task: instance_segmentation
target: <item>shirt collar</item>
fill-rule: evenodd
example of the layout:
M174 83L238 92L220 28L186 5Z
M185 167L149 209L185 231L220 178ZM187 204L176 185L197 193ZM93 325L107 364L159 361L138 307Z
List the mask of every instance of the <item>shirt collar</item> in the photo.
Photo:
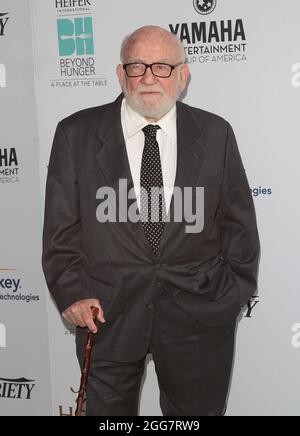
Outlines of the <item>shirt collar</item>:
M123 121L124 119L124 124L126 131L126 137L131 138L142 130L145 126L149 124L145 117L142 116L132 109L124 98L122 102L121 110L122 116ZM161 128L172 140L176 141L176 112L177 114L176 103L167 114L161 119L157 123L153 123L154 125L158 124Z

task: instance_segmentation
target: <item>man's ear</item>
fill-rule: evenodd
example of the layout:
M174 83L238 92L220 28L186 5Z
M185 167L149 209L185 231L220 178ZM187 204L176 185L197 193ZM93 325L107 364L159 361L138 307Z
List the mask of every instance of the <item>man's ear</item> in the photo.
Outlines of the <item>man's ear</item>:
M116 70L117 75L121 88L123 84L124 72L123 65L121 64L119 64L116 69Z

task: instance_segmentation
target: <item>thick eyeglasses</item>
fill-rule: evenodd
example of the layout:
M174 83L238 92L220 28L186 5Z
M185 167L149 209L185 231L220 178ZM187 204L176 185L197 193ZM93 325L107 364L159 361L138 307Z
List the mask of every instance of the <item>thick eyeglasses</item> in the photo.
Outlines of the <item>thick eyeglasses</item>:
M171 76L172 72L177 66L182 65L182 63L180 63L173 65L162 63L144 64L146 63L129 63L123 65L127 76L132 78L133 77L139 77L143 76L148 68L150 68L153 75L160 78L168 78Z

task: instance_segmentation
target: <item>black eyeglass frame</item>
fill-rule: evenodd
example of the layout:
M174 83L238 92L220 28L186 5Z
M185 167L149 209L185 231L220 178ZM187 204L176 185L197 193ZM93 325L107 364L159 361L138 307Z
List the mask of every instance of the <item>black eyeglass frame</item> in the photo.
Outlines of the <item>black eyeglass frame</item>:
M170 78L174 69L179 66L184 64L182 62L172 65L165 63L161 62L157 62L150 64L148 64L140 62L133 62L131 63L123 64L123 67L126 73L127 77L132 78L140 77L144 76L149 67L152 73L155 77L164 78ZM164 65L170 67L170 74L167 76L159 76L161 75L154 74L153 69L152 70L153 65ZM127 69L128 65L129 67L131 65L143 65L145 68L143 74L135 75L133 76L128 74Z

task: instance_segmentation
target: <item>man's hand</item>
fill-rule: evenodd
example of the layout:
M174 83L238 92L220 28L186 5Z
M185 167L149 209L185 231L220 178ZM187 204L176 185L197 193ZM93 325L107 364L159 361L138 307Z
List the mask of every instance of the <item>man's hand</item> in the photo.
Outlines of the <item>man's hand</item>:
M88 329L94 333L97 333L97 328L93 320L92 315L91 307L93 306L99 308L99 313L97 317L98 321L105 323L104 314L103 310L100 305L99 299L84 299L86 300L81 300L68 307L62 314L63 318L64 318L69 322L77 326L84 327L88 327Z

